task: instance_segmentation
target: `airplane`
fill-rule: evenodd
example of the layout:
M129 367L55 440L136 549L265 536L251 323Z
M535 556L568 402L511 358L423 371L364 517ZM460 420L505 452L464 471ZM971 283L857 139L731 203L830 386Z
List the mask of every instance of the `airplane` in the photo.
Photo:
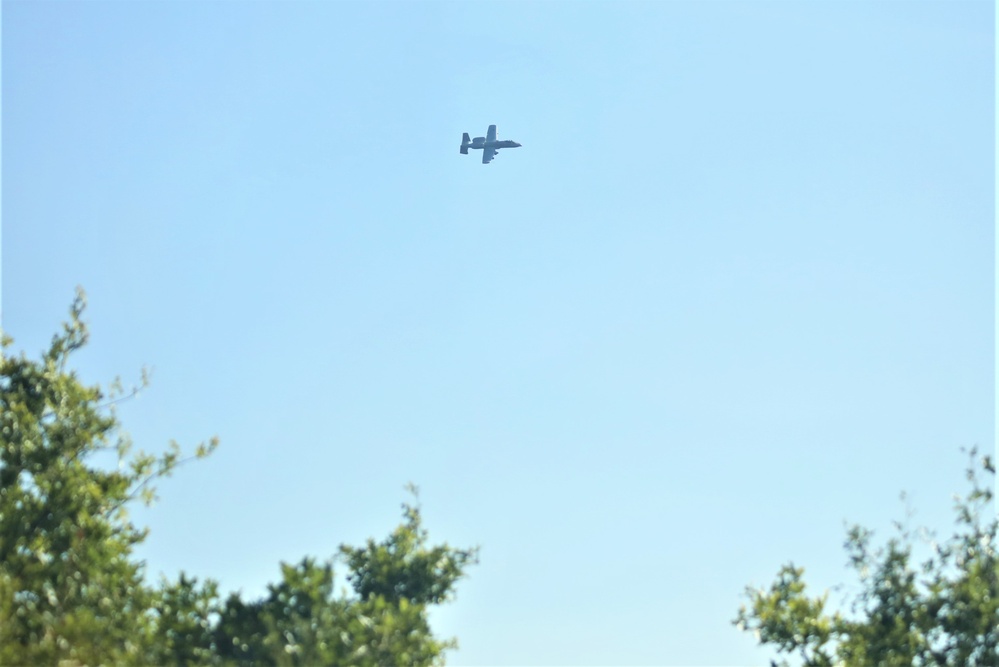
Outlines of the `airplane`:
M521 144L511 140L497 140L496 125L489 125L486 137L477 137L471 140L468 133L463 133L462 142L460 149L460 154L468 154L468 148L483 150L482 164L487 164L493 160L498 150L502 148L513 148L520 147Z

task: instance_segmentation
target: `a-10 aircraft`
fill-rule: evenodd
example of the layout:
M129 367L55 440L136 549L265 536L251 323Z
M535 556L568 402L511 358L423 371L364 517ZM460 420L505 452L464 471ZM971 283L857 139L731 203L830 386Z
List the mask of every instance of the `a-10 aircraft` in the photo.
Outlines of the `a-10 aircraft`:
M468 148L483 150L482 163L487 164L494 158L498 150L502 148L513 148L520 147L521 144L511 140L497 140L497 136L496 125L489 125L487 132L486 137L477 137L471 140L468 133L463 133L462 142L460 149L460 154L468 154Z

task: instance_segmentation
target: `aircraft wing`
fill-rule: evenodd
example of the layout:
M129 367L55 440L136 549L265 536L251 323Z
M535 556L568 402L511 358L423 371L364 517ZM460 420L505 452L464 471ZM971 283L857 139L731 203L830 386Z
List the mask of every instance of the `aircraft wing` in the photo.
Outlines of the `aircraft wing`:
M497 150L493 148L484 148L483 151L482 163L487 164L494 158L497 153Z
M497 125L489 125L488 128L486 138L486 142L492 142L496 141L497 135Z

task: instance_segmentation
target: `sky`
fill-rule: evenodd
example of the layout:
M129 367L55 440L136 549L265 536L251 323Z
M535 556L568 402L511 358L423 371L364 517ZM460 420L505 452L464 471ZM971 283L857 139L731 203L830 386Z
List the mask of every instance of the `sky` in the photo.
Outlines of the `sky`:
M946 531L952 524L951 496L965 490L963 446L995 450L994 11L991 2L680 2L6 2L2 4L2 326L20 348L36 358L63 321L78 284L87 291L91 343L75 360L87 382L136 381L148 366L153 384L118 412L138 447L160 452L172 438L188 448L217 434L221 448L159 484L160 503L132 516L152 531L140 551L150 579L183 571L255 597L279 577L278 562L331 556L340 544L385 537L400 520L407 482L416 483L431 539L483 550L451 605L433 613L434 629L461 642L448 661L456 665L761 665L773 655L731 625L747 585L768 585L788 560L804 567L812 592L854 580L842 547L845 522L871 526L882 541L905 512L903 489L917 521ZM502 151L489 166L457 152L462 132L481 137L490 123L523 147Z

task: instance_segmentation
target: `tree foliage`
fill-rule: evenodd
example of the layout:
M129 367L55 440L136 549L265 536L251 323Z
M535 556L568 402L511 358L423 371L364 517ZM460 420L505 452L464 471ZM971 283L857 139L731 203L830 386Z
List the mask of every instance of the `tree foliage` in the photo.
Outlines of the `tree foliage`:
M436 639L427 622L428 607L448 600L467 567L477 561L477 550L428 545L418 505L403 504L404 521L384 543L369 542L365 548L341 547L341 554L322 562L307 557L296 565L281 564L281 578L261 600L246 601L235 592L222 601L216 582L180 575L177 580L148 584L133 550L147 535L127 519L130 503L154 501L154 481L174 472L184 461L209 455L217 445L217 439L199 446L193 456L184 458L175 442L160 456L134 450L119 425L113 406L126 395L117 381L108 390L83 384L67 366L70 355L87 343L88 333L82 317L86 302L81 290L70 310L70 318L38 362L8 353L12 341L4 335L0 352L0 664L319 665L439 664L455 642ZM334 594L334 566L339 557L345 559L354 594ZM99 466L101 454L110 455L118 465Z
M380 596L392 603L405 599L422 604L439 604L446 601L455 583L475 556L475 552L455 550L445 544L427 548L427 532L421 528L420 508L406 505L404 509L405 522L396 529L386 541L377 544L370 538L364 548L340 547L351 573L348 577L361 599L368 600ZM411 484L410 489L415 496L418 490Z
M806 667L857 666L999 667L999 555L996 550L997 520L992 504L995 470L993 460L971 449L967 478L973 488L966 497L956 499L957 530L941 544L924 535L916 536L901 523L895 523L900 535L890 538L884 547L873 548L872 531L856 526L849 528L845 545L851 567L857 571L862 588L847 612L826 612L827 594L811 598L805 593L804 570L791 564L783 566L769 589L747 588L748 605L744 605L733 623L756 634L760 644L772 646L780 654L794 655ZM931 555L918 564L912 551L918 539L928 543ZM985 485L979 478L982 472L991 482Z

